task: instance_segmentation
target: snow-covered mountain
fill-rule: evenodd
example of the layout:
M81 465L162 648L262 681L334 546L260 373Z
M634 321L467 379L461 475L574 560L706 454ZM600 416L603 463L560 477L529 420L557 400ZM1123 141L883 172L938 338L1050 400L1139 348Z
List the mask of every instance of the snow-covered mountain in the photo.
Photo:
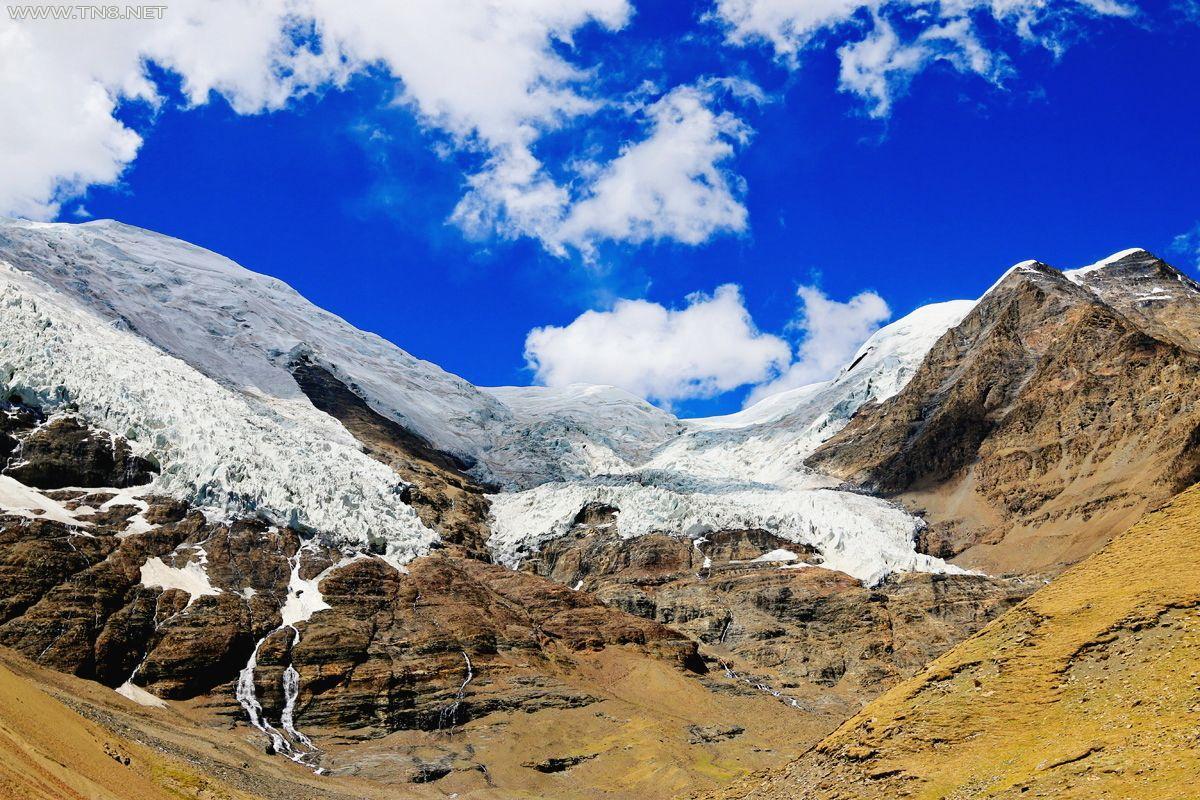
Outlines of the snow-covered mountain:
M468 455L486 447L496 427L510 416L504 406L463 380L409 354L376 335L365 332L313 304L279 280L246 269L224 257L186 242L109 220L72 225L8 221L0 223L0 258L77 301L117 328L130 331L229 388L275 400L293 401L305 398L287 368L297 356L307 355L355 387L375 408L448 451Z
M687 421L612 386L478 388L310 304L287 286L192 245L112 222L62 226L0 220L0 584L0 648L113 689L138 718L195 722L247 773L250 759L282 755L319 774L330 794L342 779L444 783L445 794L520 785L536 795L544 773L575 768L575 750L588 754L571 780L626 770L694 769L696 746L734 760L796 744L796 720L826 731L1030 594L1029 564L1060 545L1041 523L1080 520L1088 535L1195 479L1199 359L1193 334L1200 287L1140 250L1065 275L1034 261L1016 265L980 300L930 304L878 331L833 379L776 395L733 415ZM1031 521L1016 579L953 548L979 532L950 516L969 493L975 508ZM973 482L925 495L883 494L944 475ZM564 757L561 730L581 744Z
M341 424L313 406L291 372L299 360L325 369L378 413L468 464L477 478L505 490L491 496L494 552L509 565L565 528L586 503L606 503L619 507L618 528L625 537L660 531L696 539L723 527L759 528L817 549L828 564L870 581L892 570L945 570L941 561L916 554L911 541L921 522L880 500L837 491L833 482L804 468L802 458L840 429L861 405L896 393L937 338L960 320L972 304L956 301L925 307L877 332L834 380L783 393L730 417L683 421L617 388L596 386L478 388L315 306L283 283L185 242L111 221L75 225L4 221L0 223L0 288L7 303L5 339L0 344L10 390L48 408L77 407L94 425L121 433L163 466L154 488L224 512L247 513L335 534L352 543L384 542L396 564L422 554L437 537L400 498L405 488L394 473L369 456Z

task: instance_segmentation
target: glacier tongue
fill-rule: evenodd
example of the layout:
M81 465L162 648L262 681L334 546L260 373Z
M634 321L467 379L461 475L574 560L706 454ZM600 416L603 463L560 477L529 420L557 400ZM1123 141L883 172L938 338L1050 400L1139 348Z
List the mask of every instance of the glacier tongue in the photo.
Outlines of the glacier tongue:
M798 489L740 487L681 490L626 481L600 480L544 485L528 491L491 496L494 525L490 544L498 561L515 568L545 542L567 533L580 509L592 502L618 507L617 530L622 539L657 533L680 535L700 541L705 534L720 530L763 529L790 541L815 547L822 554L824 568L842 571L872 585L894 571L962 572L958 568L914 551L913 538L923 523L900 509L877 498L824 488Z

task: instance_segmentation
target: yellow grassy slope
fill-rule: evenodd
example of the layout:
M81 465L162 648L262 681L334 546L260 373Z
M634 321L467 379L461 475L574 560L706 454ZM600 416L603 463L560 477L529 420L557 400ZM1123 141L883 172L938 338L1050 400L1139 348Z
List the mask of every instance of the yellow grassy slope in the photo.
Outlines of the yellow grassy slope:
M211 798L215 800L247 800L250 796L230 789L179 762L121 738L87 720L0 663L0 800L178 800L182 798Z
M803 758L779 772L741 785L724 797L832 799L875 798L1145 798L1163 800L1200 798L1200 487L1191 488L983 630L865 708Z

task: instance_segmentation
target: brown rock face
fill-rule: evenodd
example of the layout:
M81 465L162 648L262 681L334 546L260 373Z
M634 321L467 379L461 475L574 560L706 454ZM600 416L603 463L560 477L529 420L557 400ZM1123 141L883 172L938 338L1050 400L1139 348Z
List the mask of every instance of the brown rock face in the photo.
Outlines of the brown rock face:
M694 644L664 626L604 607L593 597L532 576L470 559L436 555L413 562L406 576L377 560L361 559L330 575L322 584L322 594L332 608L313 617L291 657L301 677L303 718L307 724L355 730L364 735L400 729L438 730L500 710L584 706L593 700L555 679L547 664L568 657L572 651L631 644L687 668L703 672Z
M1144 319L1124 313L1051 268L1039 264L1016 268L988 293L960 325L940 338L906 388L886 403L864 407L849 425L811 457L810 465L925 510L932 525L922 543L926 550L992 572L1054 572L1091 552L1149 508L1161 503L1198 478L1200 453L1200 356L1174 342L1158 339L1138 326Z
M1176 344L1191 351L1200 351L1200 285L1165 262L1144 250L1135 250L1098 268L1087 268L1067 273L1076 282L1092 291L1105 303L1136 322L1139 327L1158 339Z
M313 579L343 557L337 551L305 543L295 531L274 529L252 520L212 525L196 512L148 531L119 536L123 527L81 529L49 521L0 516L0 575L6 589L0 601L0 642L37 662L114 687L130 679L165 698L186 699L221 690L227 714L242 715L229 690L260 639L255 691L268 719L277 724L284 706L283 674L290 664L300 673L300 696L295 723L377 735L400 729L450 727L501 709L575 706L590 702L588 696L561 686L549 666L574 651L626 644L685 668L704 671L692 642L659 624L604 607L594 597L530 575L460 557L436 555L414 562L405 575L377 558L364 556L328 572L317 588L328 607L292 628L280 624L293 565L302 579ZM177 570L201 563L213 592L197 594L142 585L142 567L154 558ZM474 675L461 697L468 664Z
M0 643L53 668L117 687L138 667L138 680L166 698L193 697L227 681L247 659L255 630L276 623L288 574L283 538L255 522L215 527L196 511L180 521L121 537L125 523L108 528L77 528L43 520L0 517L0 569L9 588L0 607ZM177 589L150 588L141 584L142 567L155 557L168 566L183 566L207 551L215 555L240 549L240 558L221 565L209 556L210 577L216 579L222 571L238 577L217 595L193 597ZM283 578L258 584L262 594L249 601L234 593L246 584L241 576L273 569ZM279 550L265 548L262 538L276 538Z
M702 545L663 535L621 540L611 525L613 510L584 509L574 530L547 544L524 568L591 592L610 606L671 626L702 644L704 657L765 690L772 690L810 710L838 714L848 713L983 626L1031 592L1034 585L970 575L902 574L870 589L849 576L813 565L814 553L762 531L724 531L708 535ZM778 549L788 550L809 566L786 566L753 560Z
M127 442L90 428L75 416L57 417L21 436L18 445L11 450L8 465L3 472L27 485L43 489L55 489L68 486L125 488L149 482L156 467L148 461L132 454ZM19 421L28 412L16 410L16 417Z

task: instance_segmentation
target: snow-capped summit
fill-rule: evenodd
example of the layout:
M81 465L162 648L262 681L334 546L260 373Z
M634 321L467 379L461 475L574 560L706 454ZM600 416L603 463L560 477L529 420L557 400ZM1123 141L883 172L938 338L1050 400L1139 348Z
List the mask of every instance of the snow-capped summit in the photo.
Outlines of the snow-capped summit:
M1200 352L1200 284L1146 250L1134 248L1121 251L1091 265L1062 273L1072 282L1090 291L1102 301L1135 320L1156 337Z
M863 404L881 402L901 390L931 347L946 331L958 324L974 305L973 301L959 300L927 305L884 327L871 336L835 378L773 395L738 413L720 417L685 420L690 432L662 448L648 464L650 468L716 477L721 476L752 482L808 482L804 459L823 442L837 433Z
M1149 251L1136 247L1126 249L1115 253L1105 258L1086 266L1069 270L1064 270L1063 274L1075 283L1085 283L1084 278L1089 275L1100 270L1127 262L1142 262L1150 260L1158 260Z

